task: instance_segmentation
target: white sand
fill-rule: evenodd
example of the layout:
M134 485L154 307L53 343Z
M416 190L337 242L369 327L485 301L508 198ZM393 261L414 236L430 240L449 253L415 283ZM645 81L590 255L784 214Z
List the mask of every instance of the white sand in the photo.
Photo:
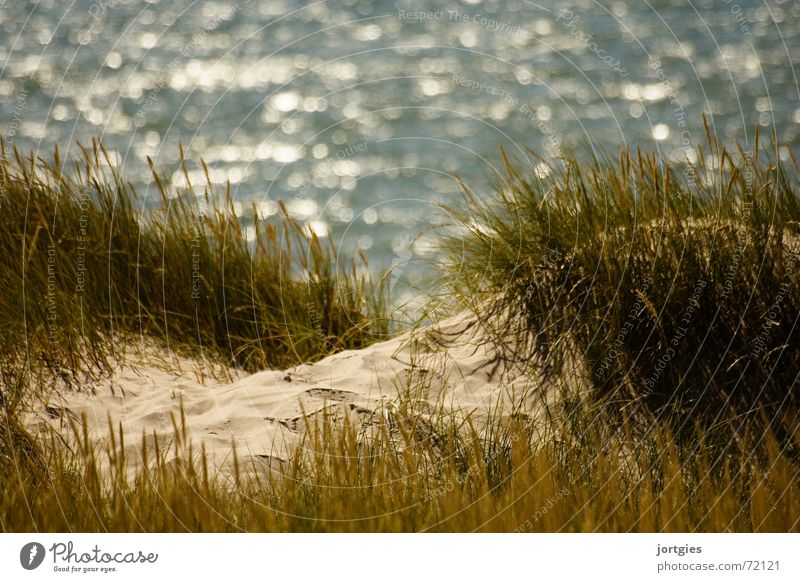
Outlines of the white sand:
M180 423L180 410L183 405L187 438L197 445L203 444L213 464L223 468L231 458L234 443L242 466L252 461L272 466L279 465L302 440L305 429L304 414L311 419L324 411L341 416L346 414L364 424L393 411L401 394L418 387L422 408L456 410L472 414L478 421L520 399L539 378L499 365L490 346L482 341L482 334L469 316L457 316L425 330L417 330L361 350L342 351L311 365L303 365L284 371L266 371L239 378L230 383L198 379L200 365L183 359L179 366L143 365L120 367L111 379L95 384L91 392L63 392L45 405L35 414L39 427L66 431L64 418L87 419L90 436L102 443L109 443L109 419L124 432L127 458L137 460L144 434L172 443L175 422ZM528 406L535 396L528 394Z

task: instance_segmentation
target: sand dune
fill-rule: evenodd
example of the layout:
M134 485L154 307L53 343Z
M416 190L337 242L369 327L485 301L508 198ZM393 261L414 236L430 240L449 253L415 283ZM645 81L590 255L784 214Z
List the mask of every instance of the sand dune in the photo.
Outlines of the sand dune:
M239 461L276 466L302 443L307 421L323 413L369 425L396 411L399 398L417 395L421 409L456 411L471 415L478 423L490 413L502 412L528 392L538 378L503 364L472 318L458 315L426 329L410 331L396 338L363 349L339 352L315 363L280 371L265 371L245 376L233 371L234 382L201 380L201 365L195 361L181 360L178 366L166 367L147 363L120 366L112 377L96 384L84 392L62 392L37 410L35 422L39 429L67 430L64 418L87 419L90 435L100 443L109 443L109 421L122 430L129 459L138 459L143 433L171 444L176 424L184 417L186 437L197 445L202 443L215 466L224 467L231 458L232 444L236 445Z

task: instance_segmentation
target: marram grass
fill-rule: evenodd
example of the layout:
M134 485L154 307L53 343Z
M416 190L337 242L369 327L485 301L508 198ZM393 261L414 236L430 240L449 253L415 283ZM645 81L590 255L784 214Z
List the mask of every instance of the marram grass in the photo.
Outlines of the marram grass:
M691 434L696 420L711 426L765 409L771 417L799 410L800 342L800 199L797 164L789 150L755 143L751 152L739 146L728 151L709 133L707 147L697 147L694 163L670 164L647 152L621 152L618 160L583 163L569 157L543 171L542 161L506 162L506 171L497 176L495 195L485 204L472 195L458 212L466 234L450 241L453 289L505 338L514 338L507 357L557 368L577 353L585 364L592 394L622 409L633 407L673 419L679 432Z
M129 478L122 446L100 449L85 439L73 458L55 443L43 442L38 464L17 457L5 465L0 493L0 525L4 531L37 531L410 532L414 531L467 532L585 532L800 531L800 483L797 464L785 455L773 434L744 432L742 440L719 451L704 441L701 430L693 447L679 446L666 427L656 426L642 438L625 431L610 433L588 418L563 424L559 430L535 431L521 421L495 425L491 441L476 431L449 431L450 426L437 426L451 437L438 445L414 432L412 425L382 424L373 438L365 441L360 430L349 424L311 426L306 446L282 466L281 472L255 474L239 464L234 478L213 473L195 449L181 439L179 426L175 442L177 457L166 463L164 452L149 446L148 468ZM800 437L796 423L793 438Z
M730 153L711 138L694 165L671 167L646 152L587 164L571 159L542 179L541 167L508 162L492 204L478 204L472 196L461 216L466 232L451 260L453 290L501 340L510 337L506 357L537 365L583 391L585 398L551 405L545 424L521 413L474 424L443 414L420 425L421 412L408 403L367 433L349 422L308 421L306 444L273 472L235 462L222 473L210 468L203 452L187 440L179 417L171 450L144 435L139 448L145 466L132 474L121 435L101 447L78 422L71 440L57 434L34 437L21 420L36 394L51 389L53 372L69 387L80 389L84 373L106 373L115 361L113 346L143 338L215 362L251 370L286 367L346 347L360 347L388 334L383 292L353 270L336 274L334 251L285 216L279 226L259 222L252 242L230 206L214 207L214 192L174 192L153 172L162 200L146 206L95 146L75 164L26 159L14 152L0 162L0 255L5 275L0 284L0 529L12 531L798 531L800 520L800 433L795 392L800 356L796 332L800 291L794 264L799 221L796 164L787 167L759 151ZM587 362L577 373L566 365L577 358Z
M210 179L201 192L169 188L154 169L152 177L159 199L147 204L119 174L97 143L72 164L60 159L57 149L52 162L3 151L0 161L0 267L4 275L0 281L0 349L5 360L47 367L76 389L81 387L76 371L104 371L117 343L140 343L145 337L169 348L250 371L286 367L319 358L339 349L363 347L387 334L380 289L356 272L355 264L340 266L333 246L308 233L284 212L280 224L264 223L254 209L251 217L236 216L229 192L213 193ZM255 221L249 238L245 220Z

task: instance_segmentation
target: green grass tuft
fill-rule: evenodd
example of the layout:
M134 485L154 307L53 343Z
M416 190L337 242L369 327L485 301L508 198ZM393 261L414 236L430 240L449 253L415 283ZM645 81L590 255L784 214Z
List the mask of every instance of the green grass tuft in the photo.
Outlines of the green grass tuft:
M543 177L541 161L506 163L505 173L498 176L494 198L484 204L468 191L468 203L459 212L466 235L450 240L454 287L481 315L481 319L515 341L508 357L562 368L569 354L579 354L587 368L584 379L595 396L619 409L634 407L671 418L681 432L692 432L694 420L702 419L709 426L763 410L772 417L798 409L797 381L800 374L800 207L796 161L786 165L765 149L727 151L710 134L707 147L696 149L697 163L672 165L649 153L623 151L618 160L583 164L569 157Z
M333 245L308 233L284 211L279 225L260 221L254 206L252 217L236 217L229 189L221 196L213 191L210 180L202 191L169 189L154 169L152 179L161 200L148 206L111 164L103 147L96 144L72 164L60 160L57 149L53 162L24 158L16 151L0 160L0 268L5 275L0 282L0 347L5 361L45 367L76 388L80 383L79 371L104 372L120 344L154 340L171 349L246 370L280 369L319 358L340 349L363 347L388 333L382 293L350 264L342 273ZM254 228L250 239L244 223L249 220Z

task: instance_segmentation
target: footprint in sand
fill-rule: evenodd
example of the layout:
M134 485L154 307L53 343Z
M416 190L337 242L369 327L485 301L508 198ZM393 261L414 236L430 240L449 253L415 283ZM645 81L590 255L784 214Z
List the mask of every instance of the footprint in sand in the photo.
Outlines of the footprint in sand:
M345 402L350 401L357 397L357 394L347 391L323 388L313 388L302 393L310 397L321 399L326 401L341 402Z

